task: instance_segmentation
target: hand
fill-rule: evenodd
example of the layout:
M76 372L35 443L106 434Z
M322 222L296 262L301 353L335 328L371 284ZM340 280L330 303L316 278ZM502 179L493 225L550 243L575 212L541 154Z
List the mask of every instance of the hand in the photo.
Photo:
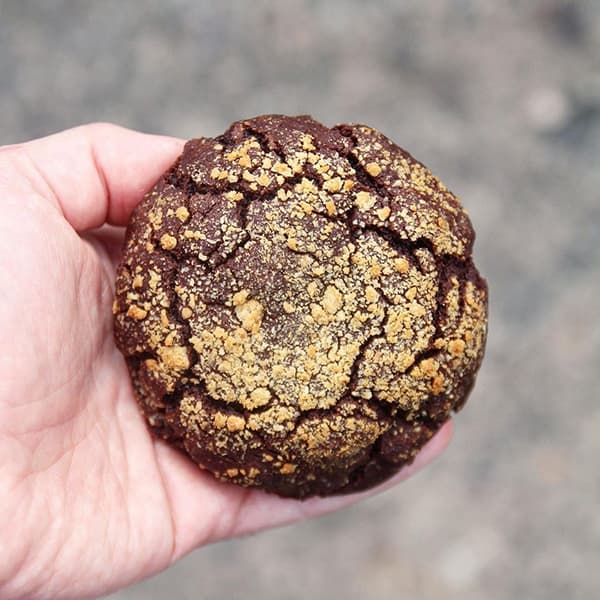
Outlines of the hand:
M194 548L224 538L249 533L338 509L375 492L300 502L217 482L172 448L152 438L136 406L125 363L113 342L111 309L115 268L125 225L134 206L182 150L182 140L146 135L109 125L95 123L25 144L0 148L0 326L4 343L0 360L0 597L77 597L104 594L162 570ZM450 423L421 451L416 461L375 493L409 476L443 450L451 435Z

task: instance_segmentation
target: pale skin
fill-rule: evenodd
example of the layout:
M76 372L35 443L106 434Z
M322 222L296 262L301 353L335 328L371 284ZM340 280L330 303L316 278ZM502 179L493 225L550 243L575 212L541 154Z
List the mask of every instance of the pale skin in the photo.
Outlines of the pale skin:
M377 489L355 495L297 501L218 482L150 434L136 406L125 363L113 342L111 309L114 275L124 227L135 205L182 150L182 140L147 135L106 124L91 124L24 144L0 148L0 326L4 345L0 357L0 598L70 597L79 598L105 594L163 570L193 549L215 541L258 531L334 511L396 484L427 464L446 447L451 435L451 423L443 427L409 467Z

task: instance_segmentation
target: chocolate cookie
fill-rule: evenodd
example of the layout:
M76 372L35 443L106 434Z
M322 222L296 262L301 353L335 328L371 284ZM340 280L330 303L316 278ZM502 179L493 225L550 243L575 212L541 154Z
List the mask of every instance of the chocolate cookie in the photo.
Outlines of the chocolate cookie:
M455 196L424 166L376 130L360 125L341 125L328 129L311 118L270 115L234 123L223 136L188 141L181 157L133 212L116 281L115 338L127 361L141 408L155 434L175 445L219 479L295 497L344 493L365 489L383 481L409 462L455 410L461 408L472 386L483 355L486 334L487 288L470 259L474 235L469 219Z

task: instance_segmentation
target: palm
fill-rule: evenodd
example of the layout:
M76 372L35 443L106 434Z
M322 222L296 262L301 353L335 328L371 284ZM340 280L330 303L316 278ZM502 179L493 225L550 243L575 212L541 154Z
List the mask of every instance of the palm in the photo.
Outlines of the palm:
M12 274L11 297L3 306L2 326L7 339L12 341L11 353L5 356L2 372L11 374L0 400L3 418L0 424L0 456L11 456L7 492L2 504L7 518L8 539L17 547L8 549L13 561L32 543L19 535L25 520L37 542L38 569L54 568L56 559L66 562L63 570L87 568L89 574L101 578L106 563L125 565L124 572L136 569L130 558L136 552L149 567L168 561L174 542L167 501L160 477L154 449L135 410L123 365L111 344L110 307L110 262L100 243L81 240L46 200L30 198L31 210L23 220L23 211L11 205L3 223L2 270ZM73 541L68 553L61 552L65 537ZM90 539L103 539L101 546L90 544ZM34 574L23 573L24 580ZM124 576L136 577L135 571Z
M134 400L126 366L113 341L111 310L115 264L123 231L107 227L81 236L75 230L97 225L81 206L69 206L73 190L57 191L56 180L36 167L36 155L45 151L33 146L33 160L11 152L9 161L0 162L0 186L3 216L0 224L0 325L7 345L0 357L0 539L0 592L17 595L46 595L58 592L76 597L103 593L153 573L200 544L331 510L357 499L349 497L296 502L216 482L175 451L150 436ZM144 188L175 158L178 144L174 143L154 161ZM140 197L121 192L130 207L121 207L121 216L114 207L107 208L108 220L121 224ZM449 433L421 457L421 464L443 447ZM140 135L109 129L109 137Z
M10 394L3 394L0 409L8 417L0 423L0 455L14 457L7 495L3 504L10 519L7 538L24 547L24 540L19 537L24 521L15 518L32 497L36 498L25 514L39 543L40 567L56 567L57 558L65 563L60 570L69 578L72 569L91 577L96 587L104 576L110 579L110 585L117 585L163 568L181 551L176 542L189 546L188 538L201 536L201 542L216 534L223 535L236 528L235 522L227 522L227 512L247 495L240 489L216 484L197 471L189 482L185 480L186 462L174 452L152 440L136 407L124 362L112 340L111 311L115 248L119 245L118 236L104 232L82 238L40 197L23 232L21 212L13 210L8 214L3 244L17 248L24 235L31 243L27 251L17 256L2 252L3 269L14 271L13 294L5 308L16 313L3 320L7 339L14 341ZM179 533L174 528L172 497L180 495L205 506L192 531ZM119 565L120 580L115 581L115 572L105 565ZM71 544L68 554L61 547L67 537ZM101 538L101 545L89 543Z

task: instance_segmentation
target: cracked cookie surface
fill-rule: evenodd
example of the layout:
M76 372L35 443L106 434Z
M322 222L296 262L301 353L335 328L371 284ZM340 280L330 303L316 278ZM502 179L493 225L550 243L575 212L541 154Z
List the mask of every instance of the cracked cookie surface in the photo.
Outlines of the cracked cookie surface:
M486 337L487 287L472 263L473 229L461 204L428 169L377 131L362 125L342 125L329 129L310 118L271 115L234 123L222 137L190 140L180 158L136 208L127 232L124 255L118 271L114 309L116 341L128 364L140 406L155 433L185 451L196 463L221 479L294 497L343 493L369 488L387 478L409 462L439 428L465 402L482 359Z

